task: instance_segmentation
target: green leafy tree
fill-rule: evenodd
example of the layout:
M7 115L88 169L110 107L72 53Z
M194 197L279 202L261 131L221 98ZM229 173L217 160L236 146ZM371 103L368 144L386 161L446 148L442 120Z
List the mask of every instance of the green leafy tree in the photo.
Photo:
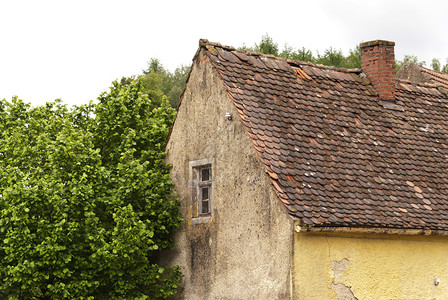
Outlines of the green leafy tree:
M243 45L240 49L253 52L259 52L265 54L273 55L278 56L290 58L288 56L293 52L292 48L287 45L285 45L285 49L279 54L279 49L278 44L274 42L272 38L266 33L266 34L262 36L260 43L255 43L254 47L249 47L245 45Z
M171 235L181 220L178 214L178 203L171 191L172 185L163 159L165 138L173 121L175 112L164 98L156 109L143 91L142 84L139 80L124 84L114 83L109 92L99 96L99 103L68 109L58 101L34 108L15 98L10 102L0 101L0 249L0 276L2 280L0 287L0 299L124 299L141 298L162 299L174 294L182 276L178 268L164 268L157 265L155 258L159 251L173 246Z
M283 57L289 59L298 60L307 62L311 62L315 63L316 59L313 55L312 51L307 49L303 47L299 49L295 50L290 46L286 43L282 51L279 55L279 57Z
M291 59L293 59L308 62L315 62L316 60L311 50L310 50L303 47L291 53Z
M442 67L441 72L448 74L448 57L446 60L446 64Z
M345 58L341 50L336 50L331 47L330 48L325 50L323 55L318 54L316 62L319 64L338 67L343 67L345 64Z
M261 53L273 55L277 56L279 55L279 51L278 44L274 42L272 38L267 34L265 34L262 38L259 44L255 44L254 50Z
M338 67L347 68L361 68L360 50L359 46L354 49L349 50L349 55L345 57L341 50L337 50L331 47L325 50L322 55L318 53L315 57L312 51L303 47L295 50L286 43L282 51L280 51L277 43L266 33L261 39L260 43L256 43L253 47L244 46L239 49L250 51L260 52L265 54L269 54L290 59Z
M348 68L361 68L361 55L360 46L358 45L353 49L349 49L349 55L344 59L346 60L345 67Z
M395 68L397 72L405 63L410 62L421 66L425 66L426 64L426 62L424 61L420 61L417 56L413 55L405 55L403 59L404 60L396 60L396 63Z
M182 65L171 72L163 67L159 60L152 58L148 63L148 68L142 71L144 75L140 76L144 86L144 91L149 91L151 96L151 91L159 91L159 94L154 96L159 97L165 95L168 99L172 107L177 107L182 93L184 89L190 68Z
M361 68L361 60L360 47L358 46L354 49L349 49L349 56L344 56L342 50L337 50L331 47L325 50L323 55L318 54L318 55L315 61L316 63L325 65L329 66L333 66L341 68Z
M148 94L149 98L152 99L152 103L154 108L160 105L164 96L164 91L163 93L162 86L163 82L167 75L167 71L163 67L157 59L153 59L149 62L149 66L148 70L144 71L144 75L140 75L136 78L141 80L143 91Z
M435 58L434 57L431 63L431 68L436 71L441 71L441 64L440 60L439 60Z
M447 58L445 66L444 64L443 66L439 59L435 58L432 60L431 67L433 70L441 72L446 73L448 74L448 58Z
M248 47L244 45L239 49L250 51L260 52L266 54L270 54L285 58L337 67L346 68L361 68L361 54L359 45L353 49L349 49L349 53L346 57L341 50L337 50L331 47L327 49L321 54L317 53L316 57L312 51L303 47L296 50L287 44L285 44L284 48L280 51L277 43L267 34L262 36L260 43L255 43L254 47ZM407 62L411 62L423 66L427 65L425 61L421 61L414 55L405 55L402 60L396 60L396 72ZM444 73L448 73L448 58L446 64L442 65L438 59L433 59L431 65L433 69Z
M169 100L171 106L176 108L179 104L180 98L185 87L187 78L190 70L190 67L182 65L175 69L174 73L170 73L164 80L162 86L162 90Z
M187 78L191 67L189 67L182 65L176 68L174 72L170 72L169 70L165 69L158 59L152 58L148 63L148 68L143 70L143 74L129 77L123 77L120 81L120 85L128 85L135 81L140 81L142 85L142 92L147 94L151 100L152 109L160 106L163 100L162 99L166 97L172 108L177 108L183 91L185 87Z

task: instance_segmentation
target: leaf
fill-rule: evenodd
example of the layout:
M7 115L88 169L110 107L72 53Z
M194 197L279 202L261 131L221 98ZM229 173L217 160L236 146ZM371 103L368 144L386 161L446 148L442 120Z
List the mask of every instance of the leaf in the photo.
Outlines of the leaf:
M142 91L142 84L137 80L125 85L114 82L109 92L101 95L97 103L69 109L59 101L50 102L42 106L32 107L16 98L0 101L0 253L1 294L20 299L46 298L51 299L71 299L82 298L109 299L142 297L163 298L174 294L181 277L179 269L166 267L164 273L159 273L159 266L150 264L156 251L174 246L171 234L180 224L179 205L172 193L172 186L167 167L163 161L165 140L176 113L164 97L156 106Z

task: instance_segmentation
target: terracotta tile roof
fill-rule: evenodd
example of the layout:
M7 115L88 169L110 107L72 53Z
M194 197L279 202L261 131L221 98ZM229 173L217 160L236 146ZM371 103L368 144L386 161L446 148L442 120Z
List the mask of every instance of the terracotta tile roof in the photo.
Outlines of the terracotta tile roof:
M283 59L244 51L202 40L200 44L216 69L236 107L255 148L270 177L278 197L292 216L311 226L338 226L408 228L439 230L448 230L448 91L438 85L413 83L403 80L396 80L396 102L398 106L394 109L384 108L370 82L360 70L348 70Z
M448 74L443 73L435 71L422 67L422 72L423 72L427 74L432 78L432 82L434 83L438 83L445 87L446 88L448 88Z
M397 76L398 78L405 79L416 82L429 83L436 84L448 89L448 74L443 73L432 70L418 65L413 63L408 62L398 71Z

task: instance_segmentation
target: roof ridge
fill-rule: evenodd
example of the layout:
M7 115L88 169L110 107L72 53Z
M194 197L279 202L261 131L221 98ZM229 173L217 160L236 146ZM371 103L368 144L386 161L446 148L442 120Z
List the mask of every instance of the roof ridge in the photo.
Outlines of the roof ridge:
M405 65L410 65L414 66L430 76L433 77L432 81L438 81L438 79L443 80L448 80L448 74L439 71L433 70L431 69L415 63L413 62L406 62ZM445 85L441 83L434 83L437 84L441 84L444 88L445 86Z
M256 56L261 56L277 60L284 61L293 66L291 67L305 65L322 69L327 69L341 72L350 73L361 73L362 71L361 69L357 68L352 69L348 68L343 68L318 64L310 62L303 61L281 57L269 54L265 54L260 52L250 51L243 49L239 49L232 46L223 45L219 43L215 42L211 42L207 39L200 39L199 44L200 47L205 47L208 45L221 48L227 50L234 51L238 51L243 53L247 55Z
M237 50L234 47L220 44L221 43L213 42L212 42L207 39L200 39L199 42L199 46L201 47L205 47L206 45L210 45L216 47L225 48L231 50Z
M319 64L297 60L290 59L286 59L287 62L292 64L299 65L306 65L319 68L322 69L328 69L342 72L353 73L361 73L362 71L361 69L357 68L352 68L354 69L348 68L344 68Z
M416 82L404 79L398 78L396 78L396 81L398 81L401 83L403 83L415 86L419 86L431 88L435 88L444 87L442 84L438 83L430 83Z
M423 67L424 69L423 71L437 79L434 80L440 79L438 80L448 80L448 74L447 74L440 72L428 69Z
M446 78L448 78L448 74L438 71L434 70L418 64L411 62L407 62L414 65L415 65L420 68L435 74L433 74L431 75L440 76Z

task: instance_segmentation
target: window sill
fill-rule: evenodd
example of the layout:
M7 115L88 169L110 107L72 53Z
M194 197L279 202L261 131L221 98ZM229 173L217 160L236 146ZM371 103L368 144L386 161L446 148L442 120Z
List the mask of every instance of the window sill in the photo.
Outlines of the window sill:
M210 216L202 216L200 217L192 218L192 224L204 224L209 223L212 219L212 217Z

